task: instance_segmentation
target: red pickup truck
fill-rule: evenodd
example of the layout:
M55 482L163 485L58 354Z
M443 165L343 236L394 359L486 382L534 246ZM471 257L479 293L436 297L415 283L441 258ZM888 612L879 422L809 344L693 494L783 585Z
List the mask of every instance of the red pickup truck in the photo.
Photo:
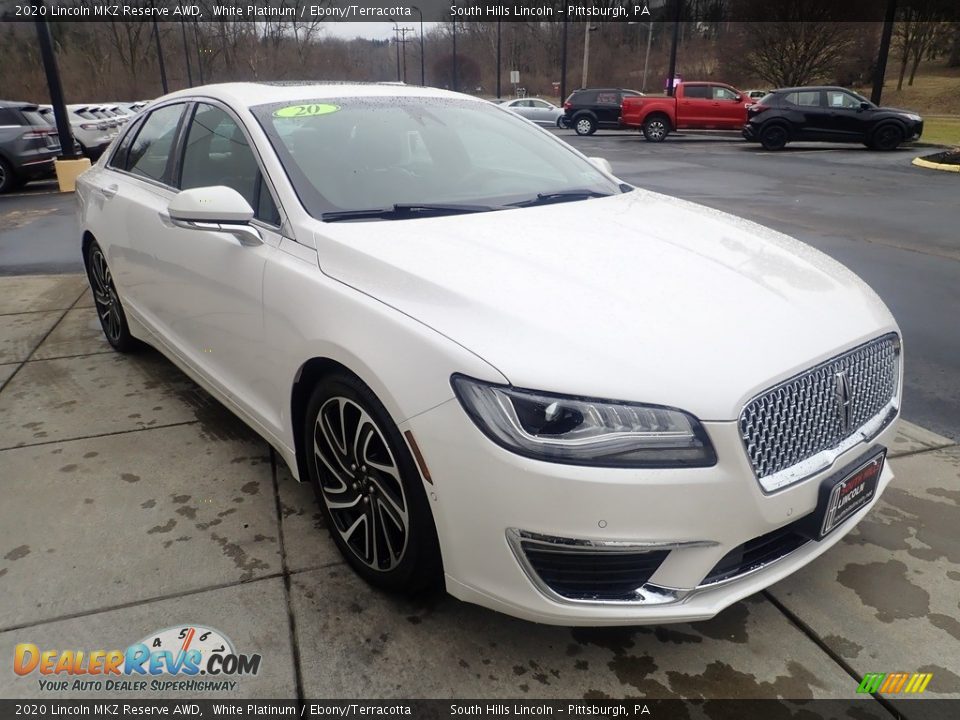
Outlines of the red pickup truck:
M730 85L706 82L684 82L677 85L674 97L644 96L640 97L628 96L623 98L621 110L621 122L623 126L640 128L648 142L662 142L670 131L680 129L723 129L740 130L747 121L746 107L756 101Z

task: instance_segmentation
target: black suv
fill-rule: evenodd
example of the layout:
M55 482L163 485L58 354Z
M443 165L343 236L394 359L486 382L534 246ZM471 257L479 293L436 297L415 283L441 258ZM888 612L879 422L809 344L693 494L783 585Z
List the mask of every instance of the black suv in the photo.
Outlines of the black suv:
M20 102L0 101L0 194L12 190L29 180L52 176L54 172L54 159L61 153L57 131L42 118L37 105Z
M743 130L743 136L749 141L760 142L767 150L780 150L790 141L808 141L862 143L869 148L879 150L893 150L903 142L919 139L923 129L923 119L918 114L905 110L877 106L855 92L841 87L824 86L787 88L775 90L747 109L748 121Z
M598 89L579 89L570 94L563 106L565 113L562 119L564 126L572 128L580 135L592 135L598 128L611 129L620 128L621 103L624 96L642 96L641 92L617 88L602 88Z

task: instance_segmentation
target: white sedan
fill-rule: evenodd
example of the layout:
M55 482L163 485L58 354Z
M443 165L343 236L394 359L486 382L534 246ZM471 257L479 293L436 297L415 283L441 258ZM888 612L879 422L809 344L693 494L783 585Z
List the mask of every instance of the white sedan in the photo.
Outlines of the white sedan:
M377 85L249 83L192 88L158 99L126 127L118 141L78 182L83 254L106 338L121 353L146 342L159 350L268 440L299 480L315 484L335 544L358 573L376 587L409 592L441 586L456 597L534 621L562 624L656 623L704 619L804 566L839 541L865 516L893 476L884 461L900 409L902 364L899 327L875 293L842 265L792 238L715 210L632 187L552 135L485 101L434 89Z

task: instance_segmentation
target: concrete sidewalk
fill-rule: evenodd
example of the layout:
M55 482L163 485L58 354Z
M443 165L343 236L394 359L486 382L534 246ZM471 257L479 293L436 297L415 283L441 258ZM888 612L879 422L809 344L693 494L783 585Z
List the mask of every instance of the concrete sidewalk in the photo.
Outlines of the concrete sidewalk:
M864 672L933 672L927 695L960 697L955 659L960 658L960 446L906 422L891 451L897 479L872 514L836 548L793 577L701 624L626 629L566 629L529 624L445 597L425 606L387 596L368 588L344 565L327 534L310 488L295 483L267 445L153 350L127 357L113 353L102 337L83 276L63 275L0 278L0 658L0 698L123 696L123 692L40 692L36 674L21 679L10 671L15 644L32 642L44 649L122 649L165 628L198 624L222 630L239 651L264 656L259 675L241 679L231 697L442 697L619 698L724 697L851 698Z

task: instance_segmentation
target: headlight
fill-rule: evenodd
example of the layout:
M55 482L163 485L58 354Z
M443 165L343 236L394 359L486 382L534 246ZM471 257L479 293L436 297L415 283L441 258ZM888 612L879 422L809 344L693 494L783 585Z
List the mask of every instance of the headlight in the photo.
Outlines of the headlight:
M548 394L478 381L461 375L454 375L451 381L457 397L475 424L494 442L512 452L536 459L568 464L613 467L702 467L716 464L716 456L708 437L697 419L685 412L667 407Z
M915 122L920 122L922 119L922 117L916 114L910 113L906 113L905 116L908 119Z

